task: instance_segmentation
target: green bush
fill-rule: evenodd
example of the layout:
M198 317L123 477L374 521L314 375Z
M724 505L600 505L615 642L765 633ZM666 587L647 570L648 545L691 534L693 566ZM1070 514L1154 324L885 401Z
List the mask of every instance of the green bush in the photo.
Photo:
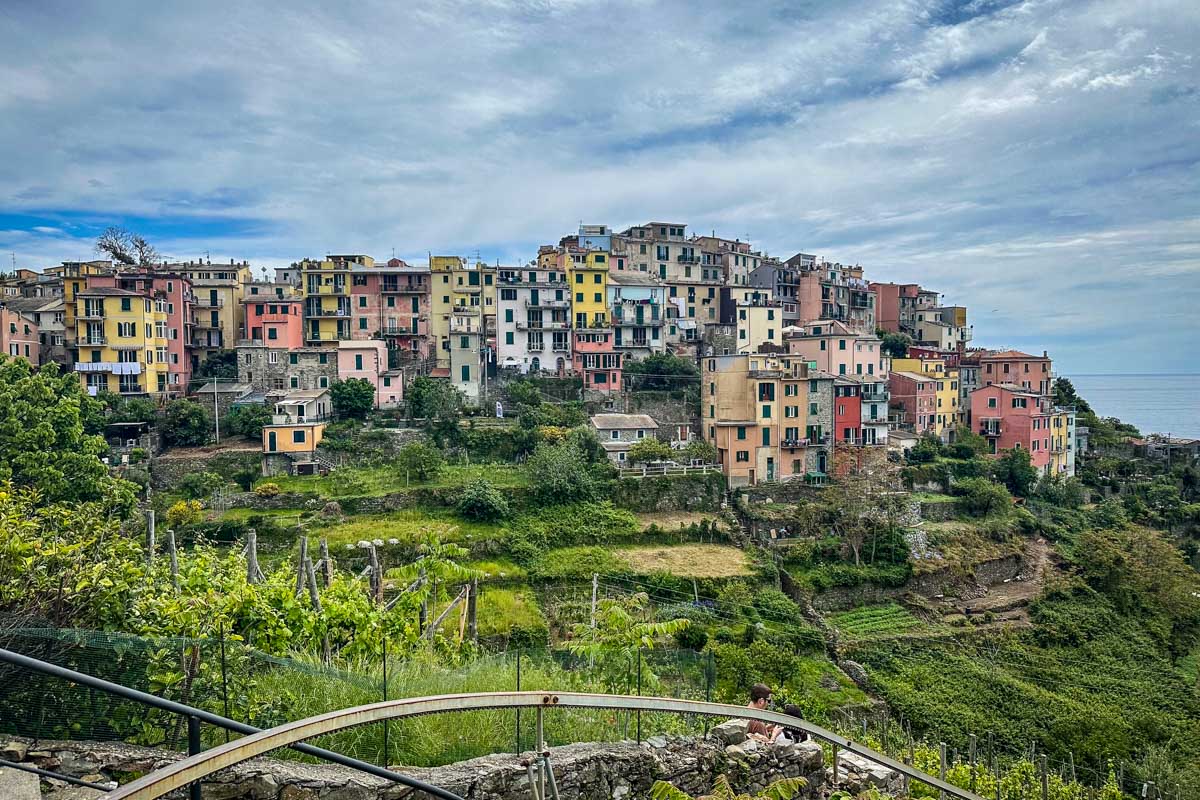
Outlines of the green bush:
M225 430L234 435L238 435L250 439L260 439L263 427L272 421L272 410L265 405L254 404L250 405L237 406L222 420Z
M273 497L278 495L281 491L280 487L277 483L269 482L265 482L254 488L254 493L261 497Z
M414 479L421 481L435 480L441 472L444 464L444 457L439 449L423 442L412 442L401 449L397 459L397 467L401 470L405 471Z
M961 511L977 517L986 517L999 514L1006 514L1012 507L1012 500L1006 488L985 478L969 478L959 481L954 487L958 495L956 502Z
M205 472L190 473L180 480L178 487L181 494L188 499L206 499L228 482L220 475L212 472L204 471Z
M466 485L457 504L457 511L463 516L471 520L489 522L499 520L509 515L509 505L503 494L485 479L478 479Z
M598 482L590 470L586 456L580 447L573 441L565 441L558 444L539 444L527 463L529 479L537 499L547 504L556 505L591 500L599 494Z
M608 549L600 546L581 546L555 549L545 553L534 562L530 569L531 578L543 580L591 579L593 574L619 575L630 573L629 567Z

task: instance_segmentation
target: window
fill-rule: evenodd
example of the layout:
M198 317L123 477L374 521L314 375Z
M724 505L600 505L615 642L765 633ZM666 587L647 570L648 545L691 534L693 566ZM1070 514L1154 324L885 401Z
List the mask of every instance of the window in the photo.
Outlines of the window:
M736 435L738 440L746 440L746 430L745 426L738 426Z
M602 274L596 272L593 277L594 281L593 282L598 284L603 282L602 278Z
M470 365L462 365L461 370L461 381L465 383L470 381Z
M645 431L641 429L640 429L638 430L637 431L637 439L641 440L645 438Z
M359 307L364 309L367 305L367 297L364 295L359 295Z
M762 408L762 418L771 418L771 405L764 405L760 408Z
M329 378L326 376L320 376L318 379L318 388L328 388L329 384Z
M268 351L268 364L274 364L278 363L278 352L274 351ZM249 363L249 354L247 354L247 363Z
M356 371L363 371L363 356L360 354L355 354L355 367Z
M267 329L267 340L275 340L278 338L278 334L277 329L272 327Z
M505 309L505 322L510 323L514 322L513 309L509 308L510 309Z
M825 340L821 340L819 349L822 351L826 351L827 347L827 343Z
M818 412L818 405L815 401L809 404L809 415L816 415Z
M292 353L289 356L289 362L292 366L298 364L298 354Z
M770 428L765 428L765 426L762 430L762 446L771 446L771 441Z
M583 300L584 296L583 293L577 293L576 292L575 297L577 303L582 303L585 301Z
M121 311L126 312L131 311L131 298L121 298Z
M299 388L299 383L298 376L290 376L289 381L290 388L295 389Z
M292 440L293 438L293 443L302 444L306 442L306 430L294 430Z
M318 357L319 364L327 364L327 353L320 353Z
M584 278L582 273L576 273L575 278L575 282L578 283L583 283Z
M367 330L368 326L368 319L365 317L359 317L359 330Z
M997 399L998 398L992 397L988 399L988 408L997 408L998 404Z

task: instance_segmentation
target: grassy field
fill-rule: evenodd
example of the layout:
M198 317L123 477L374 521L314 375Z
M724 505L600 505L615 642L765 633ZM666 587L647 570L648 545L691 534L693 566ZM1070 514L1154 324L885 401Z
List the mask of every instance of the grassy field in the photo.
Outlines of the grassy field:
M343 467L323 476L276 476L258 481L255 485L269 482L277 484L283 492L314 493L330 498L342 496L377 496L415 487L442 488L461 486L483 477L502 489L528 485L524 471L516 465L484 465L469 466L445 466L435 480L423 482L408 479L405 472L392 466L367 468Z
M914 500L923 503L951 503L955 502L956 498L945 494L925 492L915 492L910 496Z
M924 623L900 605L893 603L882 605L864 607L830 615L828 621L839 633L847 641L864 641L895 636L913 632L924 627Z
M656 572L664 572L683 577L706 578L724 578L745 576L752 574L749 563L743 551L733 547L708 544L685 544L672 546L639 546L619 548L612 551L615 556L626 564L635 574L650 574Z
M315 543L322 536L326 537L332 547L338 547L364 540L395 538L405 542L416 541L422 534L433 531L444 541L466 544L475 541L499 539L501 535L501 529L495 525L465 521L449 511L411 509L383 515L366 515L353 517L345 522L312 531L309 542Z
M921 527L926 533L929 546L941 554L941 558L922 559L914 563L914 573L927 572L947 566L957 566L968 569L979 562L1022 552L1022 542L1017 536L1009 535L1002 541L996 541L988 532L969 522L955 521L940 522L927 522Z
M498 580L506 581L515 580L524 580L527 576L527 570L506 558L492 558L492 559L472 561L465 564L464 566L482 573L483 577L479 580L484 582Z
M697 524L706 519L712 520L716 517L712 513L678 511L674 512L648 512L635 514L642 529L644 530L654 524L666 531L676 530L682 526Z

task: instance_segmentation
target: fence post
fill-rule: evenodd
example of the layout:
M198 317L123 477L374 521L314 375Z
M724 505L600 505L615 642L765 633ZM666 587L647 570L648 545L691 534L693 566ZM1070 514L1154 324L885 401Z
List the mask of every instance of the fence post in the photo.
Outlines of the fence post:
M388 699L387 644L387 640L386 629L381 634L382 668L382 698L385 703ZM383 722L383 755L380 766L387 768L388 760L390 720L386 719Z
M642 652L639 646L637 653L638 658L637 663L637 671L636 675L637 687L637 696L641 697L642 691ZM636 726L636 740L640 745L641 739L641 709L637 709Z
M219 628L219 642L220 648L219 653L220 657L221 677L224 714L226 718L232 718L230 714L228 689L227 678L227 670L224 620L221 620ZM225 729L225 740L227 744L230 740L230 733L229 729Z
M516 745L516 754L520 755L521 749L521 734L520 730L521 716L521 709L519 706L516 710L515 739ZM521 651L517 649L516 672L516 691L521 691Z
M199 754L202 750L200 720L194 716L187 716L188 751L189 755L194 755ZM201 785L199 781L189 784L189 800L202 800L201 789Z
M832 758L833 780L835 787L838 783L839 779L839 747L836 743L832 743Z
M939 742L939 778L945 782L947 762L947 745L943 742ZM945 800L945 794L944 790L939 790L939 800Z
M970 777L970 788L973 793L976 789L976 758L977 742L975 733L969 734L969 758L971 774Z
M1045 754L1039 754L1039 767L1041 787L1041 800L1048 800L1048 783L1047 758Z

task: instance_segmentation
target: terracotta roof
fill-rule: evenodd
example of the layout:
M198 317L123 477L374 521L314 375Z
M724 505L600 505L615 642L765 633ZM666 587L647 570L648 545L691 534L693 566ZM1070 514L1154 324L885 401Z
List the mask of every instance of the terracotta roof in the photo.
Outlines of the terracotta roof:
M1012 350L996 351L985 354L980 358L995 359L1019 359L1042 360L1050 360L1046 357L1031 355L1020 351Z
M142 293L111 287L97 287L90 288L83 292L78 293L75 297L93 297L108 296L127 297L146 297Z

